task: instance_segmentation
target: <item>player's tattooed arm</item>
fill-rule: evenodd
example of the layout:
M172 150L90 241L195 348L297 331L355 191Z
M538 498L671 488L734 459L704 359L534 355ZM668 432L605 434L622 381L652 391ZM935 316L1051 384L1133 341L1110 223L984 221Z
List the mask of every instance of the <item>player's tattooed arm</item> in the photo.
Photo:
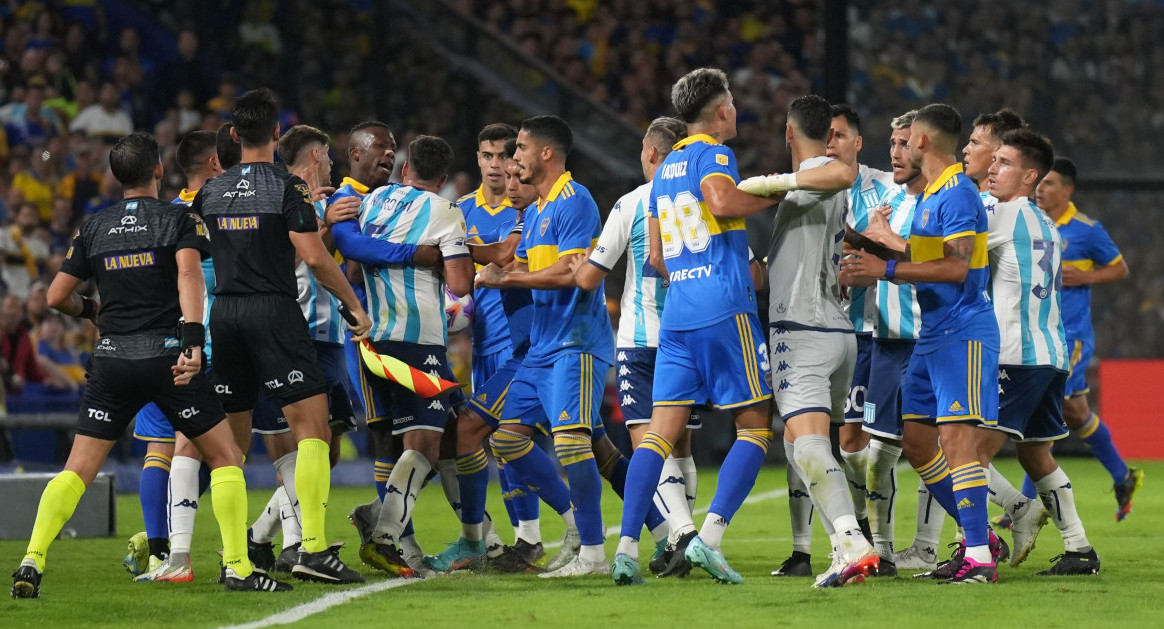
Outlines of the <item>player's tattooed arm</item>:
M944 243L944 254L946 258L954 257L964 262L968 270L973 255L976 238L975 236L965 236L953 239Z

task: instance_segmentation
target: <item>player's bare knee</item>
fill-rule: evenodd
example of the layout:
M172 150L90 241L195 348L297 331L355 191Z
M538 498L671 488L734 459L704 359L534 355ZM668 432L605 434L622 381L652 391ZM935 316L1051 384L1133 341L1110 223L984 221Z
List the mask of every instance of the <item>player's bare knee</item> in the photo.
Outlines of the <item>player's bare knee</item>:
M842 451L851 453L858 452L866 447L869 441L869 434L862 430L860 423L846 423L840 426L839 437L839 443Z
M439 457L442 437L443 433L439 431L424 429L410 431L404 434L402 439L404 450L411 450L419 452L428 460L430 464L435 464Z
M1016 444L1016 454L1020 464L1031 479L1037 481L1052 473L1059 466L1052 455L1050 442L1027 442Z

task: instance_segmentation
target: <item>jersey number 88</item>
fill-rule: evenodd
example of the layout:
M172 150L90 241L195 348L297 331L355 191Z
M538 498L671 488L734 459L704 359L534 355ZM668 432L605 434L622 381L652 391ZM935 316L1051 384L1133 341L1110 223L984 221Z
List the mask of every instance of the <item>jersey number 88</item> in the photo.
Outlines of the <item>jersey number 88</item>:
M673 258L678 256L685 246L692 253L703 252L708 246L711 239L711 232L708 224L704 218L701 205L692 193L686 191L677 194L673 200L667 196L660 196L656 198L664 258Z

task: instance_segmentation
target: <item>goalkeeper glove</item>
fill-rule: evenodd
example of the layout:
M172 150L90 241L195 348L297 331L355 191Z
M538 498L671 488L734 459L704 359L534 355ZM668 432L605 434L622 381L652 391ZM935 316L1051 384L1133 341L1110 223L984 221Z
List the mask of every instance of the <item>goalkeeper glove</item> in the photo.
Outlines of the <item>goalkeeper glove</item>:
M737 187L741 190L757 196L767 197L798 189L795 173L777 174L751 177L740 182Z

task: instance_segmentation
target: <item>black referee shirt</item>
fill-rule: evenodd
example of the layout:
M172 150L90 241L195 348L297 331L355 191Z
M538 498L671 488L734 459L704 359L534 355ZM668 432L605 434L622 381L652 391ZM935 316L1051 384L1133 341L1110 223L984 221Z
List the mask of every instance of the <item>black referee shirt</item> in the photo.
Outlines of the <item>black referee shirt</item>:
M147 197L124 200L88 218L82 225L61 267L62 271L81 280L95 278L101 297L98 326L103 337L130 335L162 331L175 332L182 314L178 294L176 251L188 248L197 249L204 259L209 251L206 226L198 216L186 208Z
M205 219L210 235L216 283L213 293L217 296L232 295L282 294L294 299L298 296L295 274L295 250L287 232L317 232L318 228L316 213L310 199L310 191L303 180L269 163L241 163L207 182L195 197L191 208Z

